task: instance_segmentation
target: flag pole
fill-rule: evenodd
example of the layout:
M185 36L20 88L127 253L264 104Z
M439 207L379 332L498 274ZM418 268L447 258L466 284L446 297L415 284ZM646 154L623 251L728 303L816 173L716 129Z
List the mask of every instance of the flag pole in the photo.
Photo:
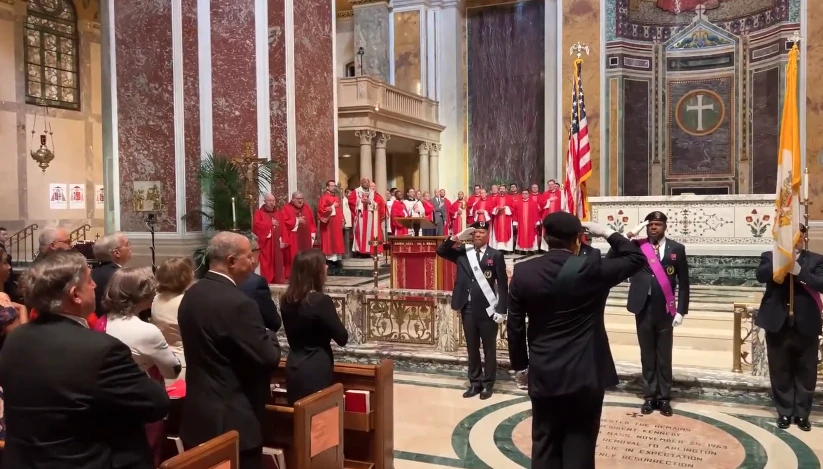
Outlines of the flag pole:
M803 178L801 182L801 194L799 194L800 204L804 209L804 225L806 228L805 233L803 233L804 239L804 249L808 249L808 206L809 204L807 190L808 192L808 167L804 168ZM789 324L793 324L795 319L794 302L795 296L794 292L795 288L794 276L790 271L789 275L790 281L790 296L788 318ZM793 48L797 48L801 39L799 31L795 31L791 39L793 42Z

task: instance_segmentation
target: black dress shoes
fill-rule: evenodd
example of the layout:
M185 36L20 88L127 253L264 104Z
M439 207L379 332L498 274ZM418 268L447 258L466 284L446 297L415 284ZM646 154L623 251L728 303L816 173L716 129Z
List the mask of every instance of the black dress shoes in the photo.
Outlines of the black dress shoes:
M673 410L670 404L669 400L660 400L659 403L659 408L661 415L669 417L673 415Z
M483 388L483 389L480 393L480 398L481 400L485 400L491 397L493 393L493 388L492 386L488 386Z
M650 414L654 411L657 406L657 404L656 400L647 398L641 407L641 413L646 415Z
M800 430L807 432L811 431L812 427L811 424L807 418L798 417L794 417L794 422Z
M481 387L477 386L470 386L463 394L463 398L470 398L475 396L481 393L482 389Z
M791 421L790 417L782 415L779 415L776 421L777 426L782 429L786 429L790 427Z

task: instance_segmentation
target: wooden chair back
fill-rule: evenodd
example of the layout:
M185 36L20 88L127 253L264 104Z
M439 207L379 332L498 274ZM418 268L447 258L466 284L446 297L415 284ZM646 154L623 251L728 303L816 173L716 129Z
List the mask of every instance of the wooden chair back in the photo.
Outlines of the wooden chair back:
M160 469L239 469L239 433L233 430L171 458L161 464Z

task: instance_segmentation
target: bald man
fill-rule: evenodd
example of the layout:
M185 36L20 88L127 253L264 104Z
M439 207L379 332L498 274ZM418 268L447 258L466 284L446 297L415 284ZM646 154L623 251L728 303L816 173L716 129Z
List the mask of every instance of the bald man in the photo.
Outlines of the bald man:
M252 231L258 238L260 274L270 284L285 284L285 278L283 265L282 238L280 215L276 208L275 196L267 192L264 196L264 204L255 211L252 224Z
M290 271L294 259L298 252L311 249L314 243L316 236L316 225L313 214L309 206L305 204L303 193L298 190L292 194L291 200L281 211L281 217L283 224L283 237L285 245L283 253L285 278L289 279Z

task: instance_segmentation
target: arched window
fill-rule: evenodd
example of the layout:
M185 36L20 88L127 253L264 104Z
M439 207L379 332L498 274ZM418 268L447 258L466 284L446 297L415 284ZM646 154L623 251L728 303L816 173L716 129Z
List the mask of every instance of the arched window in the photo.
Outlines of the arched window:
M26 103L75 110L80 110L78 66L78 39L76 11L71 0L29 0L25 25Z

